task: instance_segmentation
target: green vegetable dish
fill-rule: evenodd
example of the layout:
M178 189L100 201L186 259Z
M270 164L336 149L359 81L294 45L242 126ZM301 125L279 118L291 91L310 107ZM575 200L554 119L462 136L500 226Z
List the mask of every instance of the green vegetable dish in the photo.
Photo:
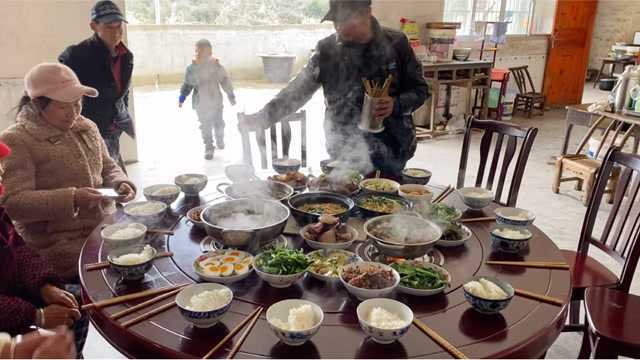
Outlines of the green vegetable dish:
M395 269L400 275L400 285L403 286L416 289L428 290L439 289L448 285L448 280L444 274L434 269L422 266L422 265L409 262L405 262L401 263L397 263L391 264L391 267Z
M372 196L364 198L360 201L358 205L363 208L368 210L377 212L381 213L390 214L400 212L406 208L404 204L394 199L389 198L382 196Z
M452 222L458 220L461 214L458 210L450 206L443 204L433 204L431 207L431 217L436 220L444 222Z
M255 258L257 268L262 271L270 274L279 275L291 275L306 271L309 266L312 262L301 250L295 250L284 248L268 249Z
M334 250L336 251L327 252L321 251L315 251L309 254L309 257L313 262L309 269L309 271L322 276L338 278L342 272L342 268L354 260L355 254L346 251Z

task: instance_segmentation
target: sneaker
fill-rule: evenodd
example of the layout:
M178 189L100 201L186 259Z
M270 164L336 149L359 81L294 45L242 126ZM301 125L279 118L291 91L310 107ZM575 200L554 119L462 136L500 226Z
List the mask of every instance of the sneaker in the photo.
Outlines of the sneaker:
M212 160L214 155L214 152L215 148L211 147L213 148L207 148L205 151L205 159L208 160Z
M225 144L223 139L219 139L217 140L216 141L216 147L221 150L225 148Z

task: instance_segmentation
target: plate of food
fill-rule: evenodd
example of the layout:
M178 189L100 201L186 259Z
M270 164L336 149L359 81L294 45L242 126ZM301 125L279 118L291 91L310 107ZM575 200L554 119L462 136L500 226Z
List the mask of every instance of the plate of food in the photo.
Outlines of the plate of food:
M366 179L361 181L360 186L366 191L374 193L391 194L397 194L400 184L395 181L389 179L379 178L375 178L371 179Z
M320 249L307 254L307 256L312 262L308 271L311 276L322 281L327 281L338 280L344 266L351 263L362 260L354 253L344 250L328 250Z
M440 266L430 263L418 261L406 261L391 264L390 266L398 272L400 276L400 283L397 290L406 294L418 296L429 296L441 293L451 282L451 278L450 274L447 270Z
M448 224L453 223L459 220L462 216L462 212L454 207L445 204L439 203L421 207L416 207L414 210L420 214L423 218L431 220L439 224Z
M379 194L367 193L359 196L356 200L356 205L365 217L372 217L397 213L411 209L410 203L405 199L398 196L387 194Z
M470 229L466 226L462 224L456 223L451 223L443 229L442 235L438 241L436 242L436 246L443 247L455 247L460 246L465 244L467 240L471 237L472 233Z
M400 282L400 277L397 271L387 265L374 262L356 262L344 266L340 278L341 282L351 294L362 300L373 298L387 297L393 292Z
M190 209L187 213L187 219L195 226L199 228L204 229L205 227L202 217L202 211L209 205L203 205Z
M292 215L301 227L319 220L320 216L327 215L332 215L346 221L355 206L354 201L347 196L335 193L325 192L308 192L295 195L288 200L288 204L291 210Z
M301 229L300 234L307 244L314 249L347 249L356 240L359 234L356 229L342 222L337 217L329 215L322 215L317 223L307 225Z
M258 275L271 286L277 288L285 288L292 285L303 277L311 263L310 259L300 250L296 250L285 248L273 248L265 251L257 255L254 259L254 267Z
M293 172L289 172L285 174L281 174L270 176L268 180L284 183L292 187L295 191L302 192L307 188L308 180L307 176L300 172L297 171Z
M317 177L310 179L308 186L311 191L321 191L332 192L348 196L355 196L361 189L359 184L363 177L358 172L344 172L335 172L329 175L323 174Z
M194 261L193 266L196 273L200 278L206 281L225 284L229 284L240 281L248 277L253 270L253 256L247 252L229 249L230 250L219 250L210 252L200 256Z

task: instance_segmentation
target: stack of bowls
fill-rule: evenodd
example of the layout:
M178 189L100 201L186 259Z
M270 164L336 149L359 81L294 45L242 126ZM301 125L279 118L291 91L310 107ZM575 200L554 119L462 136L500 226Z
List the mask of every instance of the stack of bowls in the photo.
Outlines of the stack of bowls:
M534 236L528 228L535 220L535 215L531 212L524 209L508 207L495 209L496 221L497 225L491 230L492 248L495 250L508 253L519 253L528 247L529 240Z

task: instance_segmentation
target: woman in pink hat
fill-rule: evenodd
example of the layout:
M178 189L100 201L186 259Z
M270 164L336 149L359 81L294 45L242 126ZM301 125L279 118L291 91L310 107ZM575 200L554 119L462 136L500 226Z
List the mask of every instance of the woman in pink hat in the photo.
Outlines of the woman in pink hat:
M81 115L82 96L96 97L99 93L94 89L82 85L73 71L64 64L44 63L36 66L28 72L25 78L26 94L19 103L16 123L0 134L0 139L12 149L12 155L0 161L6 171L4 182L6 190L1 199L6 209L26 243L47 259L66 285L66 289L79 296L78 260L81 249L87 237L100 223L107 214L115 210L113 202L102 197L97 188L112 188L125 197L123 201L127 202L135 199L135 188L121 169L109 155L105 144L95 124Z

